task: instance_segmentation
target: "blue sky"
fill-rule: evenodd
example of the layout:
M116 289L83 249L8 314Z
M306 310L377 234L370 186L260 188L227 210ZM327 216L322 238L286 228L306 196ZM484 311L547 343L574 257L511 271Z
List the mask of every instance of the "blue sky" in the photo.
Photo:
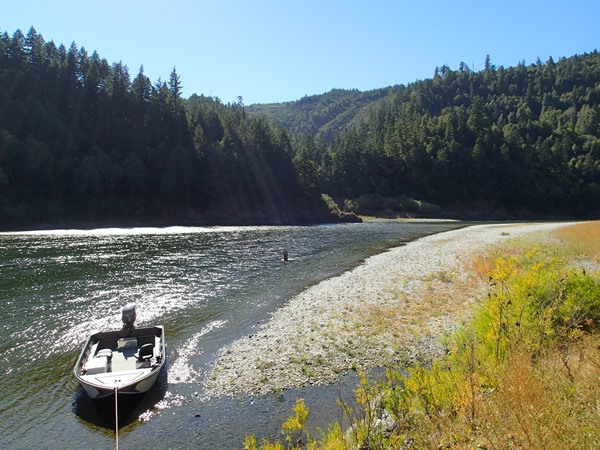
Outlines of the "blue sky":
M154 84L158 79L167 80L174 66L180 76L185 97L194 93L219 97L224 102L234 102L242 95L245 104L287 101L326 92L334 88L367 90L398 84L404 84L431 77L436 66L447 65L456 70L461 60L476 70L481 70L487 53L494 65L513 66L523 60L527 63L592 51L600 47L600 0L519 0L492 1L480 0L371 0L367 1L289 0L104 0L95 2L78 0L5 1L0 10L0 31L12 34L17 28L26 33L32 25L46 40L67 46L74 42L91 53L95 50L110 63L121 61L129 68L130 77L134 78L141 66Z

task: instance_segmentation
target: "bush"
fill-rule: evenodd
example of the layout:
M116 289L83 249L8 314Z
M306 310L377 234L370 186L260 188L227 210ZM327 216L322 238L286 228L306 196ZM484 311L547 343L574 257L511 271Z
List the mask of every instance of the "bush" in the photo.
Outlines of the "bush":
M400 376L395 389L387 388L388 403L396 406L390 410L399 422L406 424L402 432L416 443L417 448L444 445L466 447L491 445L496 448L591 448L600 441L600 424L590 408L600 397L597 380L600 375L597 352L592 350L600 340L597 334L590 335L585 332L597 332L600 309L600 281L582 271L570 268L548 248L537 247L519 257L495 257L489 264L489 294L470 322L452 338L448 355L427 368L417 366L409 369L408 376Z
M335 213L340 213L340 209L336 202L334 201L332 197L327 194L321 194L322 199L329 209L331 211Z

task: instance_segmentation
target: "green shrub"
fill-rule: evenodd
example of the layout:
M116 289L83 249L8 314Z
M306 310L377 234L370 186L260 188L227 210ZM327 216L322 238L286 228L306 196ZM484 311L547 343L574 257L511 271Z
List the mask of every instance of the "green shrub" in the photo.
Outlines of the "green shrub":
M334 201L332 197L327 194L321 194L321 197L324 202L331 212L340 213L340 209L336 202Z

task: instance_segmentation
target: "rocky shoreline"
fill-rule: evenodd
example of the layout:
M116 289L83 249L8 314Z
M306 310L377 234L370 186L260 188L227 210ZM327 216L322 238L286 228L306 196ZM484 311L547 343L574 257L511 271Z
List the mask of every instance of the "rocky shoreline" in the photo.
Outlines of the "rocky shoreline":
M443 349L439 338L456 327L470 310L474 302L485 293L486 286L466 269L473 255L505 240L521 236L548 236L547 232L565 225L561 223L539 223L531 224L478 225L425 237L369 258L361 265L339 276L326 280L303 291L274 313L266 324L257 326L256 333L238 340L219 354L214 368L205 381L205 394L210 397L266 394L300 386L333 383L346 371L388 366L402 366L418 361L426 362L441 354Z

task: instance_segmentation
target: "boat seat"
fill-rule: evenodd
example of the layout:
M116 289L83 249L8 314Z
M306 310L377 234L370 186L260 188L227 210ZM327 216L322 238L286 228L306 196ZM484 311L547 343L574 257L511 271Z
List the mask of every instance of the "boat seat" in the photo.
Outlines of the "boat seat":
M98 351L95 356L96 358L101 357L106 357L109 363L111 363L110 362L112 358L112 350L108 348L105 348Z
M153 357L154 353L154 344L152 343L148 343L141 346L138 351L134 356L139 360L137 361L147 361L151 359Z
M137 348L137 338L133 337L130 337L126 338L119 338L117 342L117 346L118 350Z
M89 359L85 364L84 369L87 375L105 373L108 371L108 358L105 356L98 357L94 357Z
M155 359L159 357L161 353L160 351L161 345L161 341L160 337L156 336L155 336L154 355Z

